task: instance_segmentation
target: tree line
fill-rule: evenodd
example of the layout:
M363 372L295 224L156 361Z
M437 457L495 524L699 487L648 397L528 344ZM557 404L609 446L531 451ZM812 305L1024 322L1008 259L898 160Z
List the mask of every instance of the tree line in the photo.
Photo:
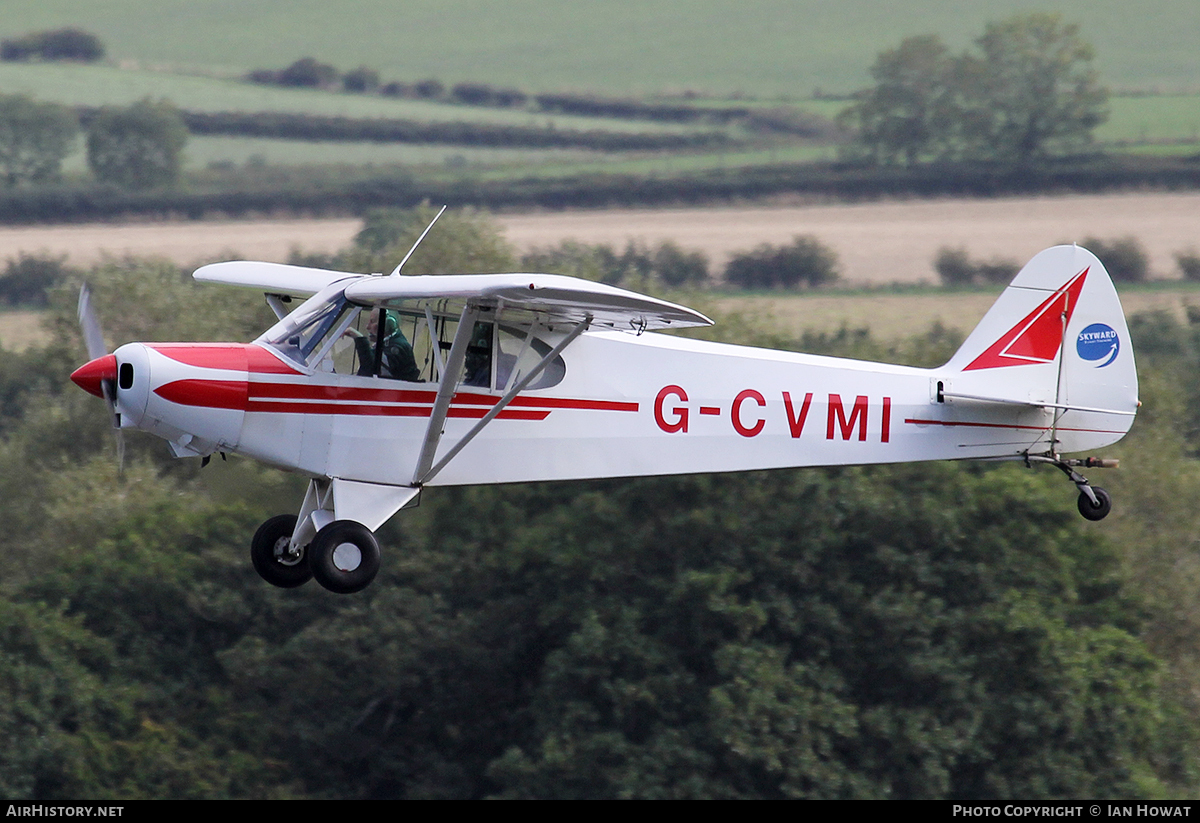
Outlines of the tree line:
M707 107L701 108L684 104L607 97L595 94L563 93L532 94L518 89L502 87L479 81L465 81L448 86L437 78L428 78L412 82L382 81L378 70L364 66L342 73L334 66L311 57L302 57L283 69L253 69L244 78L252 83L293 87L320 88L345 92L503 108L533 108L539 111L578 115L681 122L703 121L725 123L750 117L754 109L743 106Z

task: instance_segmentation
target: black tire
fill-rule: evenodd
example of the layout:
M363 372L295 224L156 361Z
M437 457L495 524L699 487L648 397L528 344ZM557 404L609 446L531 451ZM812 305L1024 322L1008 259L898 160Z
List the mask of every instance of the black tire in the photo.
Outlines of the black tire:
M261 525L253 537L251 545L251 559L256 572L268 583L281 588L295 588L311 580L312 574L303 550L298 558L291 558L286 555L287 548L297 523L297 515L284 514L270 518Z
M333 592L343 594L358 592L371 583L380 568L380 552L378 544L372 532L360 523L348 520L339 520L327 525L319 531L308 548L309 566L315 579L325 588Z
M1112 504L1110 495L1103 488L1092 486L1092 490L1096 496L1099 505L1094 504L1085 493L1081 492L1078 499L1078 508L1081 515L1091 521L1098 521L1103 519L1110 513Z

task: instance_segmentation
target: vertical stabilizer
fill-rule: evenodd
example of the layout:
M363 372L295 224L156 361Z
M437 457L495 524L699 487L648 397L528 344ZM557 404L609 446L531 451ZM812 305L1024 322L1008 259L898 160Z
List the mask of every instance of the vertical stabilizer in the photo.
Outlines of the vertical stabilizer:
M1128 329L1116 291L1102 263L1089 251L1074 245L1052 247L1035 256L1018 274L943 370L958 393L1017 403L1041 404L1053 412L1056 451L1070 452L1096 448L1116 441L1130 428L1137 405L1137 377Z

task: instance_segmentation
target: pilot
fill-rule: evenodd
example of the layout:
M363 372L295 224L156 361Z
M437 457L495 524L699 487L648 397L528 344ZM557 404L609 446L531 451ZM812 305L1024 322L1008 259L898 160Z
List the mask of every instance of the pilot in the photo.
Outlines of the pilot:
M477 322L474 327L472 337L466 353L464 385L486 387L490 386L491 378L491 337L492 327L490 323Z
M382 310L378 312L371 312L368 320L366 337L352 327L346 332L353 337L359 364L357 375L362 376L371 376L374 370L375 352L380 314L385 315L385 333L383 341L381 376L411 382L420 382L420 372L416 362L412 346L400 329L398 319L390 312Z

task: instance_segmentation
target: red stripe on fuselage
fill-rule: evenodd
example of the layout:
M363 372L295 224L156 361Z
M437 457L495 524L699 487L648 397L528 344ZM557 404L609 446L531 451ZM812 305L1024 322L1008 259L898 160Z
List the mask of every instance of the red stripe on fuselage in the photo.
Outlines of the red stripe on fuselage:
M160 386L154 392L168 401L183 405L257 412L430 417L436 396L432 391L397 389L382 389L320 385L213 380L207 379L182 379ZM501 419L520 420L543 420L556 408L595 410L638 411L638 403L561 398L518 398L510 404L521 408L506 408L496 416ZM447 414L451 418L482 418L499 399L485 394L455 394Z
M200 380L194 379L177 381L155 388L155 393L167 400L182 405L245 410L248 404L248 384L244 381Z
M370 388L309 384L255 382L250 384L250 393L255 398L277 398L282 399L347 401L371 403L425 403L432 404L436 398L435 391L382 388Z
M206 344L171 344L147 344L149 348L171 359L184 364L203 368L220 369L266 374L290 374L297 375L303 373L288 365L278 357L260 346L222 343Z
M314 402L308 403L263 401L251 399L245 408L246 412L273 413L349 415L354 416L411 417L431 417L432 406L392 406L361 404L351 405ZM500 419L541 420L549 415L550 411L522 410L505 409L496 416ZM488 410L480 408L451 407L446 414L450 418L482 418Z
M637 402L594 400L563 398L519 396L510 401L510 405L553 409L555 408L637 412L640 406ZM453 397L454 402L473 405L495 405L500 398L492 395L458 392Z
M963 421L946 421L927 419L906 419L904 423L918 425L935 425L947 427L964 427L999 428L1048 432L1053 427L1047 426L1036 426ZM1084 428L1074 428L1058 426L1057 431L1066 431L1111 434L1124 434L1127 432Z

